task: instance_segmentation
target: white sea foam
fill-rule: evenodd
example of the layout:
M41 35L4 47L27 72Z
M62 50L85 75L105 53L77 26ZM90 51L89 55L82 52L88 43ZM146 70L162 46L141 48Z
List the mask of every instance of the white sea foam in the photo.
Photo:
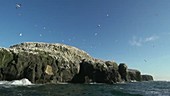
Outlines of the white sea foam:
M120 82L115 83L117 84L126 84L128 82L122 81Z
M129 82L138 82L136 80L132 80Z
M0 81L0 84L3 85L11 85L22 86L33 85L28 79L24 78L20 80L6 81Z
M0 85L5 84L9 81L0 81Z
M15 80L10 82L11 85L32 85L32 84L28 79L24 78L20 80Z
M70 83L63 82L59 82L56 84L68 84Z
M95 82L91 82L93 83L88 83L91 84L98 84Z

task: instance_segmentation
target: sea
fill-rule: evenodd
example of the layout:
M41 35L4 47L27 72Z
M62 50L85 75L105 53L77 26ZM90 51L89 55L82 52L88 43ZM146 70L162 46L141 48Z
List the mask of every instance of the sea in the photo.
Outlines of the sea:
M55 84L34 84L30 83L27 79L21 79L23 80L5 81L0 81L0 96L170 96L170 82L164 81L158 81L140 82L123 83L113 84L104 84L100 83L82 84L71 84L67 83Z

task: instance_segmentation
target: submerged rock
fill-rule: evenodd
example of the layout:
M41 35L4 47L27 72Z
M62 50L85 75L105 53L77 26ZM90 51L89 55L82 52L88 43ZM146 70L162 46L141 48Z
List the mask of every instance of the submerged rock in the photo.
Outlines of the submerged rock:
M74 47L62 44L51 44L47 43L30 42L26 43L23 43L11 46L10 48L0 48L0 80L9 80L7 81L18 80L24 78L26 78L33 83L58 83L62 82L83 83L89 83L93 82L102 83L113 83L120 82L123 80L128 81L128 72L127 67L125 64L121 64L118 66L116 62L106 61L101 60L93 58L87 53L82 50L79 49Z

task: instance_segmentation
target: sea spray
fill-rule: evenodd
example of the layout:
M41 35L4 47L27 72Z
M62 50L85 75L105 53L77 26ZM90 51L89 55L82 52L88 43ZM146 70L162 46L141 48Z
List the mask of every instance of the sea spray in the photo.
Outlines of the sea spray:
M24 78L20 80L6 81L0 81L0 84L3 85L9 85L22 86L33 85L28 79Z

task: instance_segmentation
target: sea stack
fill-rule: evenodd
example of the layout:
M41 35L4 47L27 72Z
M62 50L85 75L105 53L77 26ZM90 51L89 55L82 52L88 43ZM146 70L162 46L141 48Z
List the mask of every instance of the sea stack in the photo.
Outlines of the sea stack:
M102 83L115 83L125 81L131 81L128 79L132 79L138 81L143 81L141 80L147 81L152 79L154 78L150 75L144 75L138 74L137 70L133 72L128 70L126 64L122 64L118 65L117 62L100 60L92 57L87 53L86 52L75 47L69 46L68 45L55 43L55 44L46 43L34 42L26 42L20 44L14 45L9 48L0 48L0 80L6 80L10 81L25 78L29 79L32 83L36 83L40 84L47 83L58 83L62 82L79 83L89 83L93 82ZM134 72L137 72L136 75L133 75ZM133 77L137 75L137 78Z

